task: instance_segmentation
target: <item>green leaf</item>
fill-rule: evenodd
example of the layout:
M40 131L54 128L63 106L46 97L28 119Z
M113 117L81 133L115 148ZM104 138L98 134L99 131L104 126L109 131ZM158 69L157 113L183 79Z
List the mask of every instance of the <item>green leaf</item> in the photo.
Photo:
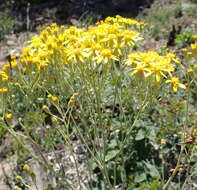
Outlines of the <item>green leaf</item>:
M155 127L151 127L151 125L148 129L148 139L152 140L153 142L155 140L156 136L156 132L154 128Z
M160 177L160 176L159 172L155 166L151 164L146 162L145 164L149 171L149 173L151 176L152 177Z
M142 129L140 129L137 134L135 138L136 142L137 141L141 140L145 138L145 131Z
M119 150L117 149L113 150L108 151L106 156L105 157L105 161L107 162L115 158L119 152Z
M134 181L137 183L139 183L146 180L147 178L145 173L143 173L141 174L136 176Z
M110 149L114 149L118 144L117 145L117 140L113 139L110 141L109 148Z

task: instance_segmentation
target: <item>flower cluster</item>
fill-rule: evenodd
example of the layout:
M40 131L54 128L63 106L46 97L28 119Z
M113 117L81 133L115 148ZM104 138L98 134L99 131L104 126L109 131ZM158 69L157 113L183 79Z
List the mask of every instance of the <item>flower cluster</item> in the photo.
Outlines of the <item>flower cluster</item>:
M0 71L0 80L1 82L8 81L9 77L8 76L4 71Z
M173 91L177 93L177 87L184 88L185 90L186 86L184 84L180 83L178 78L177 77L173 77L173 73L175 69L177 64L179 63L179 59L175 57L175 53L168 53L165 55L160 55L158 52L154 51L150 51L146 52L134 52L129 54L126 63L130 68L131 72L131 76L135 75L139 75L146 78L153 76L154 77L156 82L159 83L165 79L167 83L171 83ZM167 79L170 77L172 79Z
M134 26L139 29L141 28L141 29L145 27L147 24L148 23L140 22L139 22L133 19L124 18L118 15L115 17L107 17L105 20L105 21L98 22L98 24L105 23L117 23L121 25L126 26L128 27L132 25L133 26Z
M47 96L50 101L53 102L58 102L59 100L57 97L50 94ZM43 109L44 109L44 108L43 107Z
M197 35L193 35L192 38L194 39L194 43L191 43L189 47L190 48L183 48L182 50L184 54L184 56L186 59L188 63L188 70L187 68L188 73L193 73L197 71L197 62L196 64L197 58Z
M71 97L68 103L69 106L74 105L75 102L77 97L79 96L79 93L74 93Z
M195 41L195 43L190 44L191 53L193 54L197 54L197 35L193 35L192 37Z
M49 26L38 35L33 37L28 44L23 50L20 57L20 65L19 67L15 56L11 56L11 61L3 66L0 75L0 81L7 81L9 78L10 70L20 71L20 74L24 73L26 77L27 75L35 76L35 72L39 72L39 76L42 75L44 79L48 80L47 76L52 78L51 71L44 73L50 69L53 70L57 65L57 69L61 64L61 68L75 64L78 68L81 65L86 65L90 64L90 68L95 68L95 65L110 65L120 60L123 60L141 38L139 31L146 26L146 23L127 18L124 18L119 15L115 17L108 17L104 20L99 22L94 26L89 26L87 29L83 28L78 28L73 26L66 29L64 26L58 26L54 23ZM175 65L179 62L173 53L168 53L164 56L161 55L154 51L149 51L147 52L134 52L129 54L126 62L131 68L132 72L131 76L141 73L145 77L155 76L156 82L160 83L164 77L167 80L170 75L171 79L175 69ZM196 46L191 44L191 49L195 50ZM52 101L56 101L52 96L48 98ZM2 92L6 92L6 90L2 90ZM75 66L71 67L75 69Z
M95 26L91 26L86 29L77 28L73 26L67 29L63 26L59 27L55 24L53 24L42 31L39 35L32 38L29 45L24 49L21 55L21 61L26 72L30 68L35 66L40 70L46 68L48 64L54 63L54 58L58 59L58 61L64 64L75 63L83 63L90 60L93 62L100 64L101 63L106 63L111 61L118 60L118 57L122 55L124 50L128 47L132 47L137 41L141 39L139 32L132 30L126 26L129 25L144 25L138 22L131 19L126 19L119 16L113 19L119 19L118 23L113 20L113 22L109 22L111 17L109 17L104 21L99 23ZM126 25L121 24L124 22Z
M9 81L9 76L6 72L2 71L0 71L0 94L4 94L8 92L7 83L8 79Z
M6 62L2 67L2 71L6 72L8 75L9 73L12 69L16 69L14 70L18 69L18 64L16 58L16 56L15 55L11 55L11 57L10 62Z
M160 83L162 78L167 79L169 75L171 78L172 76L173 71L174 72L176 64L180 62L179 61L175 56L173 53L168 53L165 55L159 55L158 52L153 51L149 51L147 52L134 52L129 54L127 59L126 64L130 66L132 72L131 73L132 76L138 74L139 74L146 78L151 76L155 76L156 82Z

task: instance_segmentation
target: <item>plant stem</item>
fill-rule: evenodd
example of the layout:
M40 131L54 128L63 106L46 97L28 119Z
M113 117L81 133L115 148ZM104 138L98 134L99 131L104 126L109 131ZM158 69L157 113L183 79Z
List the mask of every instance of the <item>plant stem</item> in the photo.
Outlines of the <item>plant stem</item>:
M171 182L174 178L177 173L181 160L182 155L185 148L185 145L183 145L182 144L181 149L178 159L175 169L174 169L172 174L166 183L163 188L163 190L167 190L167 189L169 186Z

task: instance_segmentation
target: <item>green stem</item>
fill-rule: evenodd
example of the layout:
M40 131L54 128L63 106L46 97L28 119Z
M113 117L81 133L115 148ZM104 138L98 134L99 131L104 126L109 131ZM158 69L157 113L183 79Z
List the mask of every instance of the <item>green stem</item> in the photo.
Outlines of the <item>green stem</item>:
M174 169L172 174L166 183L163 187L163 190L167 190L167 189L174 178L177 173L178 169L180 166L181 159L183 152L185 148L184 144L183 146L182 144L181 149L178 159L175 169Z

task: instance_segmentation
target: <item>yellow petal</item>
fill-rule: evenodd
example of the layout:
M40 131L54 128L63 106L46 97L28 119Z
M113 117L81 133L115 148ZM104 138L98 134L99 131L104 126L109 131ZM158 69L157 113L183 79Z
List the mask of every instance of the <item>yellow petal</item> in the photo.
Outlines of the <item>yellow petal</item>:
M186 86L183 84L179 83L178 86L181 88L186 89Z
M161 78L160 73L156 73L156 81L159 82L160 82Z
M145 77L148 77L153 73L151 72L148 73L147 74L146 72Z
M173 86L173 91L176 92L177 92L177 86Z
M136 70L132 72L131 75L131 76L135 75L138 71Z

